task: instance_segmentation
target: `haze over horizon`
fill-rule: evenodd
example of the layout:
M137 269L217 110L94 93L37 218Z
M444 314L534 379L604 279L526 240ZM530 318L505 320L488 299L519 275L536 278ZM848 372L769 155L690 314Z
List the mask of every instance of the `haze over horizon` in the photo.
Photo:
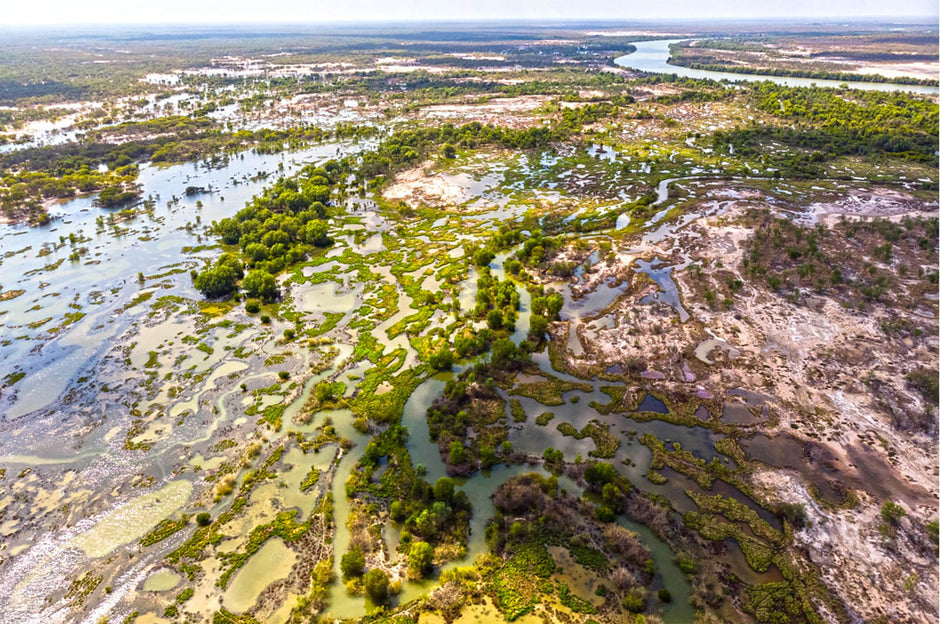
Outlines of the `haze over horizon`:
M793 18L803 19L938 18L938 4L933 0L910 0L899 3L888 3L872 0L837 0L821 5L813 0L795 0L785 5L767 0L752 2L744 0L675 0L667 5L617 2L610 0L584 0L578 3L556 0L534 3L527 0L479 0L471 5L453 0L411 0L404 2L391 2L376 0L349 0L343 3L311 3L300 0L273 0L260 4L256 2L213 0L166 0L162 2L133 4L116 0L90 0L81 4L65 0L41 0L6 7L3 24L8 27L52 25L121 24L282 24L310 25L319 23L518 20L560 21L687 19L733 19L737 20Z

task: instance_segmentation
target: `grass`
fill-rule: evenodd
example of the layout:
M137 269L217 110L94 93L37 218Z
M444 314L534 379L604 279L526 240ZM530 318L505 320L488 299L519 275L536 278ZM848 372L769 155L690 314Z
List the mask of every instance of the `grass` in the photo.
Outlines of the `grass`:
M564 404L563 393L575 390L590 392L592 388L590 384L565 381L554 377L551 377L545 381L516 385L509 394L533 399L546 406L559 406Z
M609 433L609 425L602 424L595 420L593 420L578 431L574 426L567 422L558 423L557 428L560 433L565 436L569 436L579 440L588 437L592 438L596 446L595 450L589 452L590 457L603 458L608 458L613 457L621 443L618 437Z
M159 542L165 539L184 528L188 525L189 516L185 515L177 520L166 519L162 521L153 529L140 540L140 544L146 547Z
M548 578L555 569L555 563L543 544L527 544L518 546L511 556L493 576L492 585L498 607L508 621L513 621L530 612L539 601L540 587L539 580Z
M525 422L527 418L527 415L519 400L515 399L510 399L510 409L513 421L518 423ZM541 414L536 420L537 424L544 424L537 421L541 418Z

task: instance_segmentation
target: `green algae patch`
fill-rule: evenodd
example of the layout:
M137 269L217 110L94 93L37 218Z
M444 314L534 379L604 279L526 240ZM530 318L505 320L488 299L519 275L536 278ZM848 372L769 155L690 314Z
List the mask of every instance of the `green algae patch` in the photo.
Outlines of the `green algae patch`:
M579 431L574 426L567 422L562 422L557 425L557 429L562 435L573 437L579 440L589 436L595 443L596 449L589 452L589 456L600 458L608 458L613 457L620 444L620 440L609 432L609 426L593 420ZM553 416L549 411L548 415Z
M497 606L505 615L506 620L511 622L531 611L540 600L541 581L548 578L555 569L554 561L544 545L538 544L520 545L513 554L493 576L492 586L495 593Z

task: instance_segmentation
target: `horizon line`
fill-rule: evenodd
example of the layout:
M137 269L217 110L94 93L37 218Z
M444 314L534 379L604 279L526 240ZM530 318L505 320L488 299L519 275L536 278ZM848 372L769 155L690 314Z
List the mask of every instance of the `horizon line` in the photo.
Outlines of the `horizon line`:
M725 15L702 17L655 17L615 18L595 17L573 18L549 18L527 17L518 18L496 17L466 17L394 19L388 18L375 19L361 18L352 19L340 18L315 21L290 21L286 18L273 20L194 21L190 22L115 21L111 22L94 21L82 22L25 22L0 24L0 31L10 30L58 28L133 27L162 28L209 27L288 27L297 28L340 25L347 26L413 25L431 24L440 25L483 24L513 24L533 26L550 25L594 25L607 24L611 27L632 24L682 24L692 22L720 22L753 23L797 20L803 23L827 23L835 21L848 25L875 22L887 25L896 22L935 27L940 31L940 23L936 23L939 15L872 15L847 16L841 15L775 15L742 17Z

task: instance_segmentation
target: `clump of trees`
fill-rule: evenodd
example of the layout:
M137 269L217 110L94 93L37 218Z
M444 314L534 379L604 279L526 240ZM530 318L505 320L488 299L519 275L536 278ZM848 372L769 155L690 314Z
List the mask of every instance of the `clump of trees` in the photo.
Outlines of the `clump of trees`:
M431 438L437 442L442 455L446 460L450 474L469 475L480 467L489 468L512 454L512 445L507 441L505 428L492 426L494 421L503 413L505 404L498 394L496 379L507 378L510 374L532 364L528 350L516 346L508 337L498 337L491 341L491 359L463 372L456 380L449 380L441 394L428 409L426 417L428 422ZM478 435L471 440L467 440L467 434L471 426Z
M556 321L560 319L560 312L564 303L563 295L555 291L545 292L541 286L533 294L531 301L531 312L529 322L528 340L536 345L541 343L550 321Z
M346 484L346 492L349 497L366 496L372 501L379 500L387 501L390 519L401 525L400 552L407 558L410 576L418 578L428 575L433 567L436 549L441 546L445 552L458 553L466 543L472 506L466 494L456 488L454 481L447 477L440 478L432 485L424 478L422 469L412 465L406 445L408 433L406 427L396 424L388 427L367 444L358 466ZM366 568L366 562L351 550L341 561L344 573L349 572L361 575ZM386 466L379 478L371 478L382 463Z
M233 217L224 219L213 226L225 245L237 246L249 272L233 276L231 269L241 265L241 260L233 253L223 255L232 257L208 268L194 278L195 287L208 298L228 297L236 291L238 279L248 296L270 302L279 298L280 294L275 275L302 260L315 248L329 246L333 242L329 235L328 207L334 195L340 196L345 190L345 171L338 162L331 161L320 167L307 166L294 178L281 178Z
M520 298L515 285L511 280L500 280L492 274L488 267L482 267L480 276L477 281L476 305L473 312L476 318L486 318L488 327L494 331L506 330L510 332L514 330L520 302Z

